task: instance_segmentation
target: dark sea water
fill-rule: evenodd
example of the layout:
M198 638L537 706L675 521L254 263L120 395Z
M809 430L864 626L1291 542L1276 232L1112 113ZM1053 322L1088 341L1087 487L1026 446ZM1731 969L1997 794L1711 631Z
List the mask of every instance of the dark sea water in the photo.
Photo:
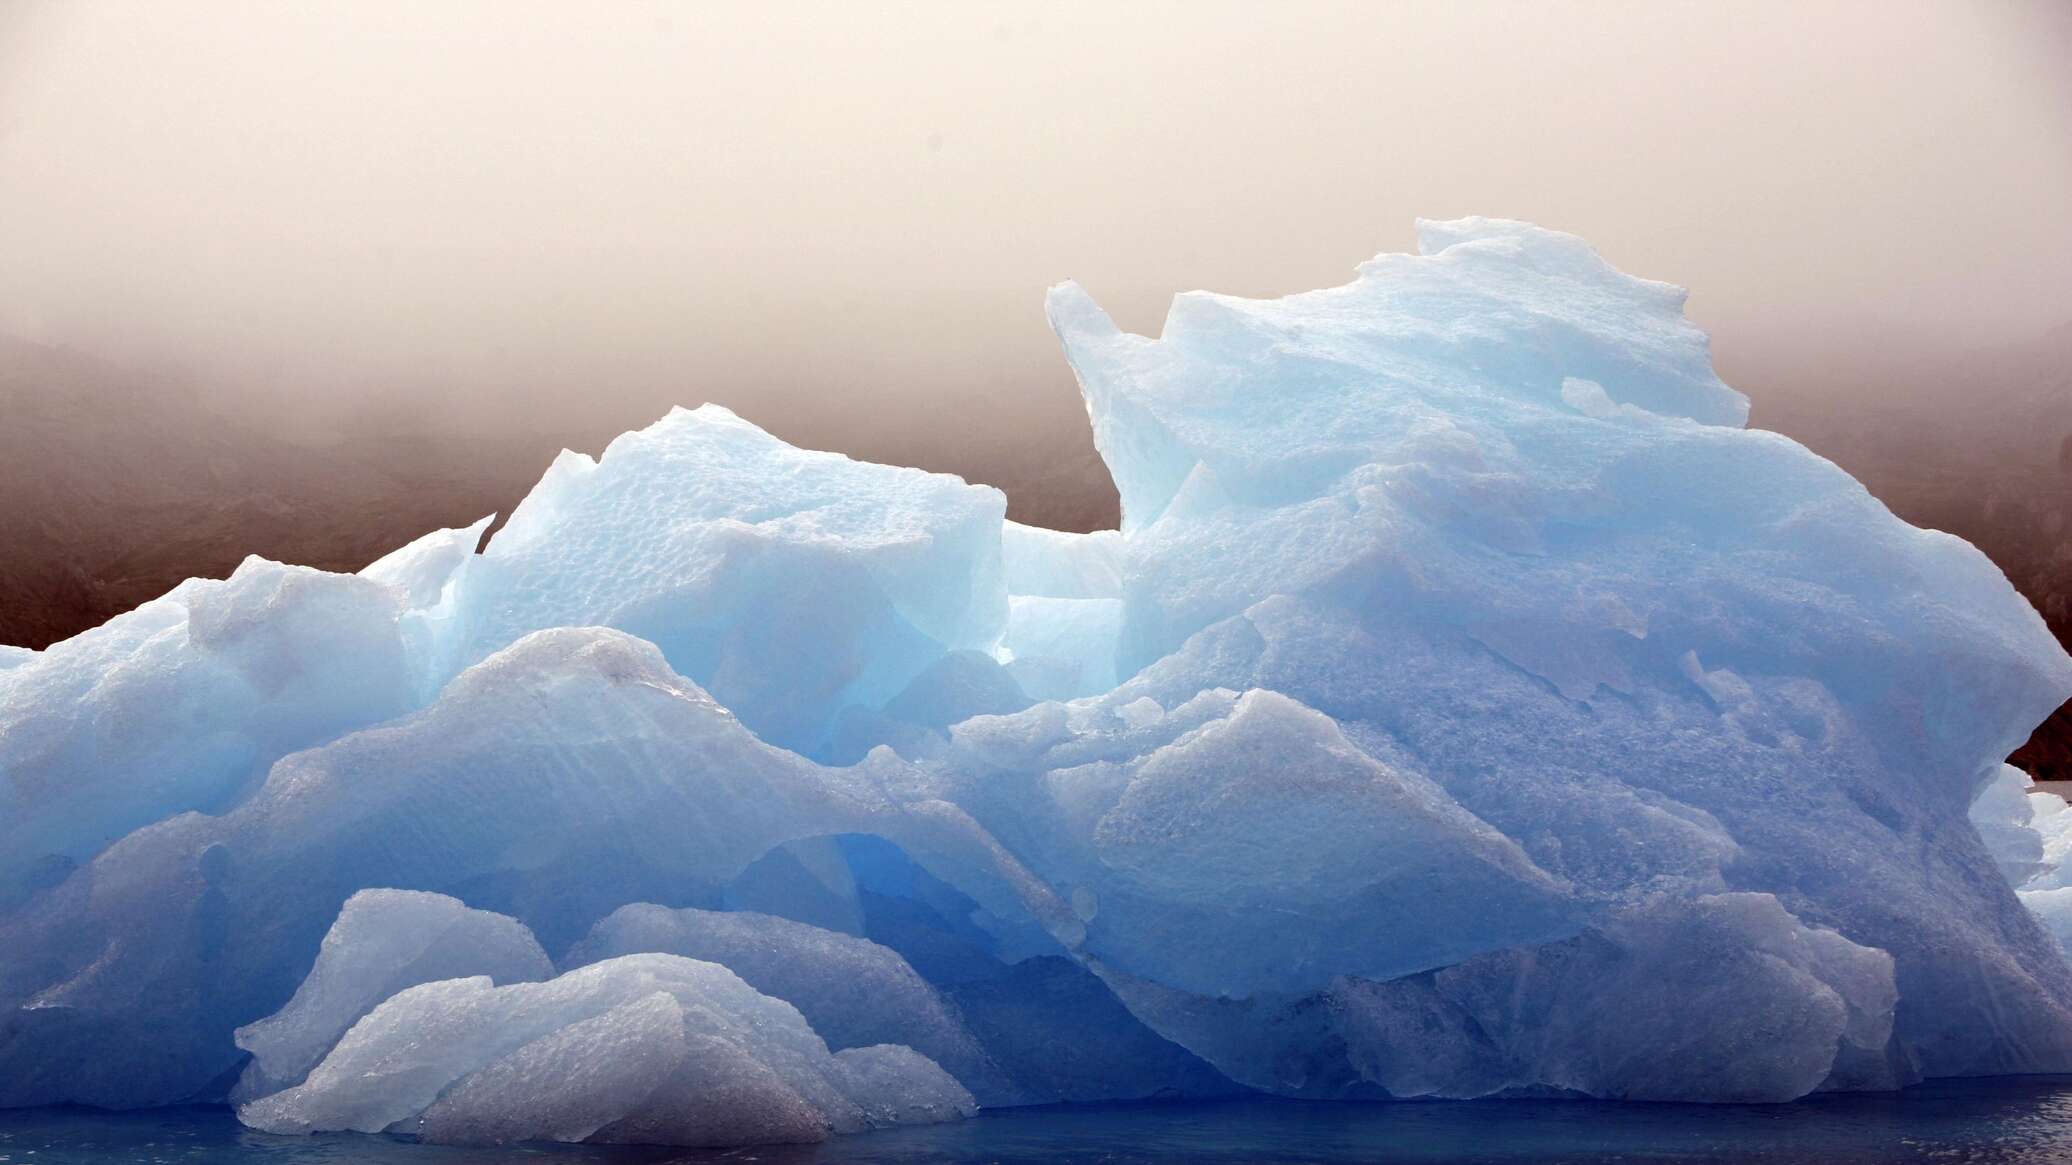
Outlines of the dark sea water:
M1348 1163L1742 1162L1841 1165L1900 1162L2072 1162L2072 1076L1935 1082L1896 1094L1831 1096L1774 1106L1648 1105L1566 1101L1411 1102L1388 1104L1320 1103L1271 1100L1069 1106L991 1111L966 1122L845 1137L817 1146L705 1151L546 1145L483 1149L421 1145L388 1136L281 1137L244 1130L226 1109L196 1108L115 1114L75 1109L0 1112L0 1163L7 1165L137 1162L314 1165L366 1162L382 1165L623 1165L757 1163L768 1165L939 1165L943 1163L1161 1165Z

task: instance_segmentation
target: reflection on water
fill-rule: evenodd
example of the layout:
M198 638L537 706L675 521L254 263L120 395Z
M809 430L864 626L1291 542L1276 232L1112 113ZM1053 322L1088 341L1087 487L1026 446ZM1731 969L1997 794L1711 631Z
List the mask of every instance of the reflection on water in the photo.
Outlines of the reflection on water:
M484 1149L418 1145L397 1138L345 1135L293 1138L249 1132L224 1109L200 1108L123 1113L70 1109L0 1112L0 1162L9 1165L133 1162L329 1165L348 1162L376 1165L625 1165L751 1163L759 1165L935 1165L978 1161L995 1165L1133 1165L1418 1162L1759 1162L1842 1165L1916 1161L2010 1162L2072 1161L2072 1076L1936 1082L1899 1093L1822 1097L1776 1106L1649 1105L1567 1101L1412 1102L1391 1104L1315 1103L1273 1100L1068 1106L990 1111L971 1121L840 1138L820 1146L744 1149L721 1152L547 1145Z

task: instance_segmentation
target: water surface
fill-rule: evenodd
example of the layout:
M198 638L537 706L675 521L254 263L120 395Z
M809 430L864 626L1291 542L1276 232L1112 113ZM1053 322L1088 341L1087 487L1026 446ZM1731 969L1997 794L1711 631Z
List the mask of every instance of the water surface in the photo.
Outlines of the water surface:
M130 1162L253 1165L498 1165L628 1165L754 1163L769 1165L1324 1165L1364 1163L1749 1162L1783 1165L1866 1165L1920 1161L1978 1163L2072 1162L2072 1076L1934 1082L1898 1093L1818 1097L1787 1105L1725 1106L1549 1101L1326 1103L1255 1099L1209 1102L1116 1104L995 1110L964 1122L838 1138L824 1145L709 1151L545 1145L487 1149L422 1145L387 1136L282 1137L245 1130L224 1108L193 1108L117 1113L70 1109L0 1112L0 1164L23 1165Z

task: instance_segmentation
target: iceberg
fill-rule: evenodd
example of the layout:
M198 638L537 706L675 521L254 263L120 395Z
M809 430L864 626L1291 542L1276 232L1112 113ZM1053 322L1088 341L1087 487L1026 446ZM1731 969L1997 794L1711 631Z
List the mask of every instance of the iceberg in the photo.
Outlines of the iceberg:
M1998 569L1965 542L1904 524L1844 472L1782 436L1745 428L1747 400L1718 380L1678 288L1622 275L1574 237L1511 221L1420 223L1420 254L1379 256L1345 286L1264 301L1182 294L1157 338L1122 333L1077 286L1053 288L1048 308L1124 504L1120 530L1071 535L1007 523L997 490L788 446L717 406L677 411L592 458L566 453L479 553L484 525L432 533L351 577L251 560L228 581L196 581L72 641L0 659L0 1104L150 1105L235 1098L255 1128L405 1130L433 1140L593 1139L718 1144L804 1139L1009 1103L1259 1091L1309 1097L1553 1095L1752 1102L1955 1075L2072 1070L2072 816L2000 759L2072 691L2072 663Z

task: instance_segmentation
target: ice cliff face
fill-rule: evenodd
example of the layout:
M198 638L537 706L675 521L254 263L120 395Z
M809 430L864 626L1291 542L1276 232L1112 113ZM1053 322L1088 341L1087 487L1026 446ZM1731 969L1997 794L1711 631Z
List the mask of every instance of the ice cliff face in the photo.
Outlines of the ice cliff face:
M2009 879L2046 914L2031 821L1990 809L2001 757L2072 690L2072 664L1997 570L1966 543L1902 524L1843 472L1781 436L1743 429L1746 400L1718 381L1675 288L1622 276L1571 236L1485 219L1421 225L1421 254L1378 257L1348 286L1265 302L1182 295L1157 340L1120 333L1077 287L1055 288L1049 305L1125 506L1122 531L1073 536L1006 524L996 490L788 447L720 408L676 412L591 459L566 454L479 556L476 530L435 532L352 578L251 561L227 582L197 582L49 651L0 660L0 1103L154 1104L232 1094L261 1128L403 1128L434 1139L799 1140L1001 1103L1258 1089L1296 1096L1571 1094L1659 1099L1781 1100L1822 1088L1891 1088L1925 1076L2072 1069L2072 970ZM428 1031L449 1032L437 1063L415 1061Z

